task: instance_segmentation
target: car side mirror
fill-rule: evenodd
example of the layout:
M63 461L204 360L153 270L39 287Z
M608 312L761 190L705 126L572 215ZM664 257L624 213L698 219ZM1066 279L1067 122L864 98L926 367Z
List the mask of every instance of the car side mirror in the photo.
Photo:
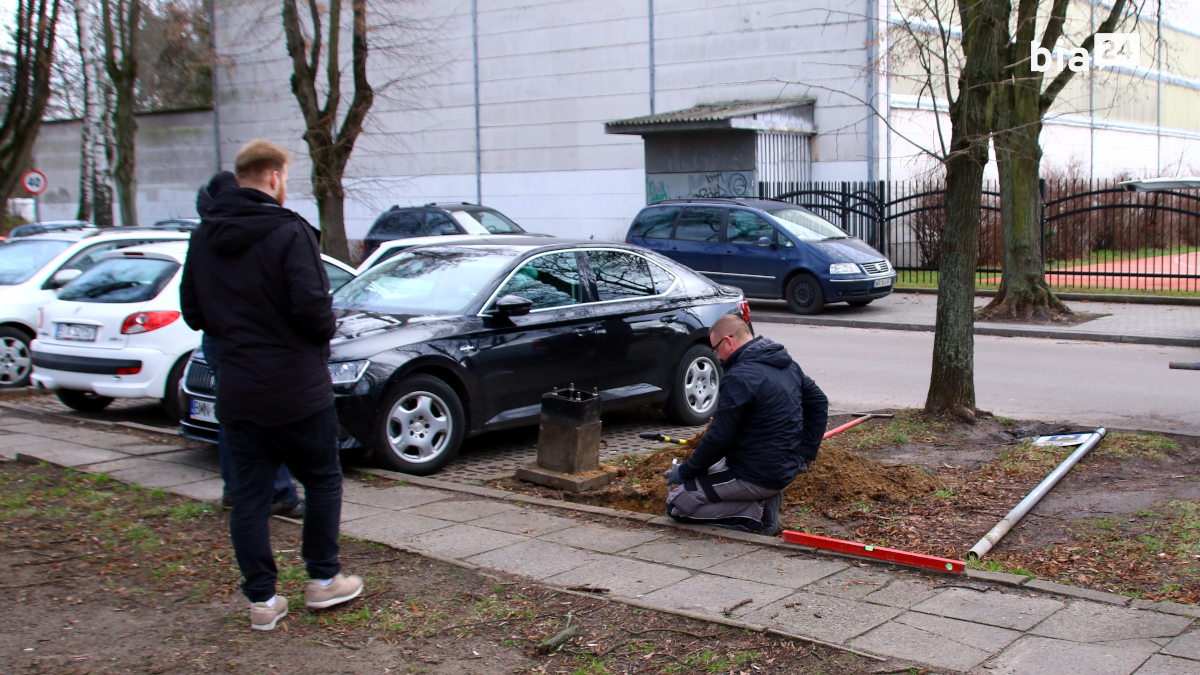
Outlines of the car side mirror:
M499 298L494 305L493 314L499 316L522 316L528 314L532 308L532 301L522 297L513 295L507 295Z
M82 275L82 270L76 269L61 269L51 279L50 287L54 289L61 288Z
M760 237L757 242L757 246L772 246L771 238L767 237Z
M459 234L458 230L454 227L447 225L443 225L439 230L439 236L455 235Z

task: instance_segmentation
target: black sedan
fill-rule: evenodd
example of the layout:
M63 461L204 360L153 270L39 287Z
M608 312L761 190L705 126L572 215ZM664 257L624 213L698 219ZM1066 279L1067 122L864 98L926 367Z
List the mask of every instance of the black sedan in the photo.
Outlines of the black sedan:
M331 372L343 434L342 448L363 446L375 460L393 469L419 475L435 473L454 457L465 437L488 431L538 423L542 393L571 385L600 391L605 410L657 402L672 421L689 426L705 422L715 409L720 370L706 330L720 315L737 312L748 319L748 308L739 290L719 285L666 258L635 246L508 236L474 242L417 248L388 260L350 282L333 296L340 327L331 344Z

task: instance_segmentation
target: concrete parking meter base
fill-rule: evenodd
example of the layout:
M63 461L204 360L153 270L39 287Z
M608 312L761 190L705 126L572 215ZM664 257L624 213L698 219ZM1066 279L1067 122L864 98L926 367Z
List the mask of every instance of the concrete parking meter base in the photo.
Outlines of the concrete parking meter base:
M564 473L540 467L536 462L517 469L516 478L529 482L569 492L581 492L596 489L609 483L617 477L617 468L606 465L599 465L596 470L579 473Z

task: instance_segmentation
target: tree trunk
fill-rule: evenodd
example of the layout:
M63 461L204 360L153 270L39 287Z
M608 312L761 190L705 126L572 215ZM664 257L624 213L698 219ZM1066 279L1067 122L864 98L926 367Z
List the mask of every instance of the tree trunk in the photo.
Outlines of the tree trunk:
M134 117L135 89L137 78L136 48L141 18L141 0L101 0L104 42L104 63L116 93L116 103L112 118L115 138L115 161L112 166L123 226L137 226L136 143L137 122Z
M119 84L117 90L117 103L113 118L115 134L116 162L113 171L121 217L121 225L133 228L138 225L136 200L137 196L136 173L136 150L135 143L137 123L133 113L133 96L132 85L125 92Z
M315 190L321 226L321 246L322 252L347 263L350 259L344 221L344 191L339 178L336 182L328 182L323 189ZM314 185L318 184L317 170L314 166L313 177Z
M958 81L958 97L950 103L949 112L952 127L949 153L946 159L946 222L942 237L939 267L939 287L931 379L925 407L926 412L953 412L973 418L975 407L975 392L973 379L974 297L982 196L982 175L988 160L988 141L991 131L991 102L994 84L999 80L998 53L1001 21L1005 0L960 0L959 7L964 34L962 39L964 59Z

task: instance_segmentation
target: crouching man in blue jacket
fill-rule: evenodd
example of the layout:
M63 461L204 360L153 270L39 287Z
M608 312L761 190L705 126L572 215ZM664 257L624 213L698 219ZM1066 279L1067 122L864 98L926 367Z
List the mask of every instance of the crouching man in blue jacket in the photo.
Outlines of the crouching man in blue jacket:
M666 513L677 521L717 526L775 536L783 529L780 520L784 489L815 460L827 423L828 401L821 389L801 371L783 346L763 337L754 337L746 323L737 315L724 315L711 327L709 339L725 369L717 409L710 427L692 456L666 473L668 484L676 486L668 494Z

